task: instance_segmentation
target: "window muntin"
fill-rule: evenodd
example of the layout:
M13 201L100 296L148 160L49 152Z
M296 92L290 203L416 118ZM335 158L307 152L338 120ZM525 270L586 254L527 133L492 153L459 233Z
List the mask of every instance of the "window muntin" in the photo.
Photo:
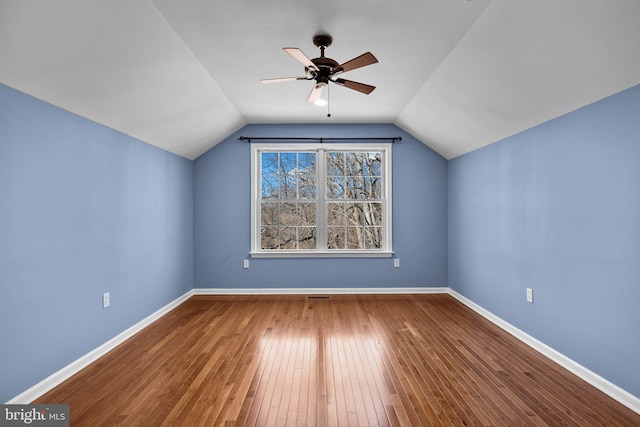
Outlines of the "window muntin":
M292 144L253 144L252 152L252 256L347 256L351 255L374 256L391 256L391 144L364 145L308 144L296 146Z

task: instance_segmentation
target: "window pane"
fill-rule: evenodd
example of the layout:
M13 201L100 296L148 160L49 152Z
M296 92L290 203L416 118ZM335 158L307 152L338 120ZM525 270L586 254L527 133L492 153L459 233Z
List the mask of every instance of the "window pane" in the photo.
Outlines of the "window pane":
M317 199L316 164L316 153L298 153L298 165L297 169L298 185L298 197L305 199Z
M274 152L263 152L261 158L261 166L263 175L276 175L278 171L278 153Z
M363 175L363 165L364 157L363 153L346 153L346 171L345 175L355 176L359 176Z
M327 176L342 176L346 175L344 153L338 152L326 152L326 163L325 167Z
M284 225L297 225L298 221L297 215L296 204L295 202L291 203L281 203L280 205L279 220L279 224Z
M346 249L364 249L363 238L363 233L364 227L347 227L347 235L346 233L347 240L346 245Z
M327 245L328 249L344 249L346 240L345 235L345 227L327 227Z
M279 197L279 190L278 179L277 175L263 175L261 184L262 186L261 198L266 199L274 199Z
M275 152L262 152L261 166L262 168L261 173L262 177L261 186L261 195L263 199L271 199L280 197L280 190L281 184L278 173L279 165L279 153Z
M279 229L280 235L280 249L296 249L297 244L296 227L282 227Z
M344 199L345 195L345 183L343 177L327 177L327 197L330 199Z
M382 248L382 227L364 227L364 249L378 249Z
M329 226L336 225L345 225L345 203L341 202L329 202L327 208L327 223Z
M298 205L298 210L299 218L298 225L316 225L316 202L299 202Z
M316 165L316 153L308 153L302 152L298 154L298 169L301 171L312 171L315 175Z
M279 195L281 199L293 199L297 198L297 180L295 175L280 175L279 178Z
M279 224L279 207L278 203L262 202L261 205L261 225L275 225Z
M382 203L378 202L365 202L363 205L363 210L364 224L370 226L382 226Z
M279 173L283 176L288 175L294 173L297 167L297 153L293 152L280 152L279 155L280 159L279 168Z
M278 227L261 227L261 249L276 249L279 247L278 234Z
M316 249L316 227L298 227L298 249Z
M347 177L346 180L347 183L346 198L351 199L361 199L365 197L364 190L363 177Z
M298 181L298 197L302 199L315 199L317 196L316 185L317 187L316 178L316 153L298 153L298 165L297 169Z
M301 177L298 181L298 197L301 199L315 199L318 197L316 181L315 177L311 178L307 177Z
M278 154L278 185L279 189L278 194L281 199L289 199L297 197L297 182L296 173L297 153L292 153L282 152Z
M382 176L381 170L382 160L382 152L366 152L368 153L363 153L365 157L364 166L363 168L365 176Z
M317 186L316 179L315 175L311 176L307 174L299 175L298 182L298 191L299 189L298 197L301 199L317 199Z
M353 202L346 202L346 217L347 225L364 225L363 208L363 203Z
M364 198L371 199L382 199L381 179L380 177L364 177Z

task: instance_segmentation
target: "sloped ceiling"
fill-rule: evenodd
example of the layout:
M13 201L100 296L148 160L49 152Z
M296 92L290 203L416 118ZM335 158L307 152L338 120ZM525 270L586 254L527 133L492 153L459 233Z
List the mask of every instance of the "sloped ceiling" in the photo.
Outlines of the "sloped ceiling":
M394 123L447 158L453 158L526 129L640 83L640 2L633 0L403 0L395 2L375 0L273 0L268 2L256 0L121 0L99 1L75 0L0 0L0 81L6 85L192 160L247 123ZM334 41L325 54L341 63L370 50L380 63L349 72L344 78L378 86L369 96L338 86L331 86L331 118L326 117L327 110L304 102L313 84L305 80L262 86L259 79L305 75L302 65L282 51L282 47L299 47L311 58L319 55L310 38L321 31L333 35Z

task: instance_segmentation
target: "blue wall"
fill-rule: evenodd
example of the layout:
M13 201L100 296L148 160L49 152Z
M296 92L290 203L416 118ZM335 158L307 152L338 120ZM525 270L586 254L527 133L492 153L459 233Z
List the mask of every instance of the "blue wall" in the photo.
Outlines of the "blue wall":
M640 377L634 374L640 355L640 309L640 196L640 86L631 89L502 141L448 162L393 125L249 125L193 162L173 155L0 85L0 402L7 401L193 288L412 287L450 286L483 307L635 395L640 397ZM395 270L390 259L252 259L250 270L241 268L250 248L250 144L237 141L239 134L253 136L404 137L393 149L394 250L402 265ZM101 293L111 291L112 307L101 309ZM535 304L525 303L526 287L534 288Z
M0 402L5 402L72 362L191 289L193 284L193 163L186 160L0 85ZM102 310L101 295L109 290L112 306Z
M640 85L492 145L450 161L448 170L449 200L449 275L451 287L493 313L636 396L640 396L640 377L637 373L640 359L640 117ZM525 302L526 287L534 289L534 304Z
M249 125L218 145L195 161L195 262L194 277L196 288L327 288L354 287L365 288L388 287L447 287L447 229L446 160L393 125ZM237 141L240 135L249 136L296 137L385 137L402 136L403 140L393 145L393 246L395 254L401 261L400 268L394 268L390 258L251 259L249 269L243 269L242 260L248 257L250 249L250 143Z

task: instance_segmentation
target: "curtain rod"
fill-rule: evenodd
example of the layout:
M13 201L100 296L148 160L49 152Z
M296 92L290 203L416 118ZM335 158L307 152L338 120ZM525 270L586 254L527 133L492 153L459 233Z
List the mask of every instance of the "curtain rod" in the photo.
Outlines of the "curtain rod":
M241 141L246 141L250 143L253 140L267 140L290 141L318 141L321 143L331 141L361 141L384 140L389 140L393 143L397 142L402 141L402 137L372 137L368 138L362 137L350 137L338 138L332 137L328 138L318 137L258 137L240 136L239 139Z

